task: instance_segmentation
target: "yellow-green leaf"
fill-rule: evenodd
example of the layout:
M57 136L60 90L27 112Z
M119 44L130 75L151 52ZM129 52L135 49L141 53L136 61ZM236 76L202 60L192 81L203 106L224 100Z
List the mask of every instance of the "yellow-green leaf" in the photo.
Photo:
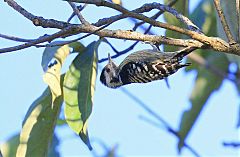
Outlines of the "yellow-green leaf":
M52 106L55 99L62 94L60 83L61 68L66 58L69 54L70 53L70 49L68 45L65 45L63 46L48 47L44 50L42 58L42 66L45 73L43 77L44 82L49 85L52 95ZM54 42L54 44L57 43L62 43L60 42Z
M95 88L95 84L97 72L97 63L98 59L97 54L97 48L100 42L93 42L86 47L83 52L79 53L74 60L71 65L65 76L64 81L63 89L65 105L65 118L67 122L71 129L79 135L83 141L88 147L90 149L92 149L89 140L87 128L87 121L92 111L93 99L94 92Z
M110 0L114 3L120 5L122 5L122 1L120 0Z
M39 98L33 102L28 111L23 122L23 127L20 136L20 143L17 150L17 156L20 157L24 156L27 157L40 156L42 157L47 156L48 150L52 140L53 133L56 123L60 110L63 101L62 96L60 96L55 99L53 108L51 107L52 103L52 97L51 92L49 88L47 88Z

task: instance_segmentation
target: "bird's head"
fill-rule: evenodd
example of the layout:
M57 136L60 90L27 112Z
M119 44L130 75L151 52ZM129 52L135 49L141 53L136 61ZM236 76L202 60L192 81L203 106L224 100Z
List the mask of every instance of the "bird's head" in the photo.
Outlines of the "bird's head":
M110 88L116 88L121 86L122 84L120 77L118 73L118 69L117 65L113 62L110 56L110 54L108 54L108 63L103 69L100 77L100 81L105 85Z

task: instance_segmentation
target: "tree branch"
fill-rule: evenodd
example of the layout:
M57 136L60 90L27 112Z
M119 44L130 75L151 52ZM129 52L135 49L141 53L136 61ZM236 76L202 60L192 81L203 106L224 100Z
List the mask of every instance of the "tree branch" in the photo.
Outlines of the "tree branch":
M151 19L155 19L155 20L161 15L165 12L161 10L160 11L156 13L156 14L151 17ZM142 22L136 23L133 29L135 32L137 28L138 27L145 23L143 20ZM172 7L177 1L178 0L174 0L170 1L167 5L167 6Z
M25 39L13 36L5 35L0 33L0 38L3 38L9 40L20 42L30 42L34 40L35 39Z
M236 43L234 39L232 34L228 25L222 9L220 3L220 1L218 0L214 0L214 4L218 14L223 27L225 33L227 37L229 42L233 44L234 43Z
M227 147L240 148L240 142L223 142L223 146Z
M121 39L134 40L154 43L155 44L166 44L185 47L190 46L200 48L210 48L216 51L219 51L231 54L235 54L240 56L240 49L239 45L233 45L235 46L230 45L223 40L219 38L212 37L208 37L203 34L193 31L181 28L167 24L163 24L167 29L171 29L190 36L193 40L174 39L158 35L146 35L134 31L114 30L104 29L97 31L100 28L93 25L95 24L88 25L80 24L72 24L64 22L51 19L45 19L39 16L35 16L27 11L16 3L14 0L5 0L9 5L28 19L32 21L34 25L38 26L42 26L44 28L50 28L65 29L64 34L58 35L55 34L51 37L47 37L52 40L58 38L66 37L81 33L93 33L101 37L107 37ZM110 4L126 15L129 17L133 17L137 19L142 20L145 22L157 27L161 27L162 23L154 20L141 14L139 14L129 11L118 5L101 0L88 0L90 1L83 0L79 0L82 2L88 2L97 3L97 5L101 5ZM24 48L29 47L29 45L34 46L35 43L39 44L48 40L38 40L40 41L30 43L26 43L26 45L22 46L16 48L0 49L0 53L12 51L17 50ZM136 9L138 12L145 12L160 6L158 3L151 3L153 4L148 4ZM115 16L110 17L102 19L101 21L105 21L108 25L109 19L111 21Z
M165 5L163 5L159 3L151 3L145 4L141 7L133 11L129 11L123 7L119 5L116 5L112 3L102 0L66 0L68 1L82 3L93 4L97 6L102 6L111 8L121 12L122 13L126 15L124 16L132 17L137 19L142 20L155 26L155 24L159 27L168 29L179 32L184 34L185 32L186 34L185 29L165 23L159 22L152 19L140 13L147 12L152 11L150 10L156 9L161 10L165 12L165 11L170 13L182 22L186 24L189 30L191 30L197 32L201 32L201 30L195 25L186 17L179 13L174 9ZM102 24L104 23L100 21L99 21L98 26L100 22ZM113 22L115 21L110 21Z
M237 38L236 40L239 44L240 40L240 0L236 0L236 9L237 23Z
M84 6L79 5L81 6L77 6L77 8L79 11L80 12L88 5L86 4L82 5ZM68 19L67 22L69 23L71 20L76 14L75 15L74 11Z
M80 11L77 7L73 2L68 2L69 4L72 8L74 12L77 16L82 24L89 24L89 23L82 15Z

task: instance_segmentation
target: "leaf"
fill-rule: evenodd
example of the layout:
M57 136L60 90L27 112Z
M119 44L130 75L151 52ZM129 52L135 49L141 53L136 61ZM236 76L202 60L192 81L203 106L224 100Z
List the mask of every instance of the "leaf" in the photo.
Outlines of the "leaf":
M66 120L64 119L59 119L61 118L58 119L56 124L59 126L61 126L67 124Z
M51 108L52 100L51 90L48 87L39 98L33 102L33 103L30 107L24 119L23 123L23 127L20 136L20 143L17 150L17 156L33 157L34 156L47 156L48 150L52 139L53 133L56 123L61 107L63 101L62 96L60 96L55 99L53 108ZM62 79L64 76L63 74Z
M92 148L89 140L87 128L87 121L92 111L93 100L93 96L95 88L95 84L97 72L97 60L98 62L97 53L97 48L100 43L100 41L96 42L91 42L83 52L78 54L71 65L65 76L63 89L65 105L65 118L68 124L73 131L79 135L82 140L88 147L91 151Z
M42 58L42 66L44 71L46 71L43 77L44 82L49 85L52 95L52 106L55 98L61 96L61 89L60 82L61 68L66 58L69 54L70 53L70 49L68 45L63 45L65 46L60 46L48 47L44 50ZM61 44L61 42L53 42L53 44Z
M122 1L120 0L111 0L111 2L119 5L122 5Z
M180 13L186 16L188 15L188 0L180 0L182 1L177 1L173 7L175 9ZM185 25L182 23L172 15L170 13L166 13L165 15L164 13L164 18L167 23L177 26L182 27ZM175 38L183 38L183 35L174 31L168 30L166 30L165 35L165 36ZM164 50L165 52L176 51L177 49L176 47L169 45L164 45ZM169 0L164 0L165 4L169 2Z
M73 42L69 44L69 47L73 48L72 53L77 52L77 53L82 52L84 51L85 47L82 43L78 42Z
M58 151L57 147L59 144L59 140L55 133L53 135L53 139L50 146L48 151L48 155L46 156L51 157L60 157L60 153Z
M17 146L18 148L19 142L19 134L17 134L13 136L4 143L2 144L0 148L1 148L2 156L7 157L12 157L16 156Z
M0 148L1 148L2 154L0 154L0 157L4 156L5 157L12 157L16 156L16 154L18 146L20 143L19 139L20 137L19 133L13 136L4 143L2 144ZM48 157L58 157L60 156L58 150L56 149L59 143L59 141L56 135L54 133L53 140L53 141L49 149L48 153Z
M218 90L222 84L223 78L216 75L211 71L205 67L201 67L197 65L197 64L193 62L193 66L189 67L191 68L186 71L192 70L196 70L198 74L197 75L194 87L191 96L190 95L191 108L183 113L181 120L180 127L178 132L179 136L178 148L180 152L185 140L191 130L191 129L205 105L207 101L214 91ZM202 30L209 36L216 36L217 32L216 31L216 17L214 12L211 11L214 9L213 4L206 0L199 4L199 5L193 13L194 16L193 19L195 18L202 17L198 20L204 21L202 26ZM208 50L198 50L197 53L205 59L207 63L222 71L227 71L229 62L225 54L220 54L214 53ZM204 17L200 16L205 14L205 19L200 19Z

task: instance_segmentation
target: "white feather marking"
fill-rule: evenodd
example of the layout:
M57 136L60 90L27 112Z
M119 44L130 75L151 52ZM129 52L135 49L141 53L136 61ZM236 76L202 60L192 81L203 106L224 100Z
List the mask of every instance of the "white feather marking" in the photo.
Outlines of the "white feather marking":
M143 65L145 66L143 66L146 71L148 71L148 68L146 64Z
M168 68L167 70L166 65L163 65L162 68L167 72L165 73L169 73Z
M139 67L137 67L138 72L141 72L141 68Z
M132 64L132 68L135 69L136 67L136 65L134 64Z
M159 72L159 71L156 67L157 64L153 64L152 66L155 71Z

